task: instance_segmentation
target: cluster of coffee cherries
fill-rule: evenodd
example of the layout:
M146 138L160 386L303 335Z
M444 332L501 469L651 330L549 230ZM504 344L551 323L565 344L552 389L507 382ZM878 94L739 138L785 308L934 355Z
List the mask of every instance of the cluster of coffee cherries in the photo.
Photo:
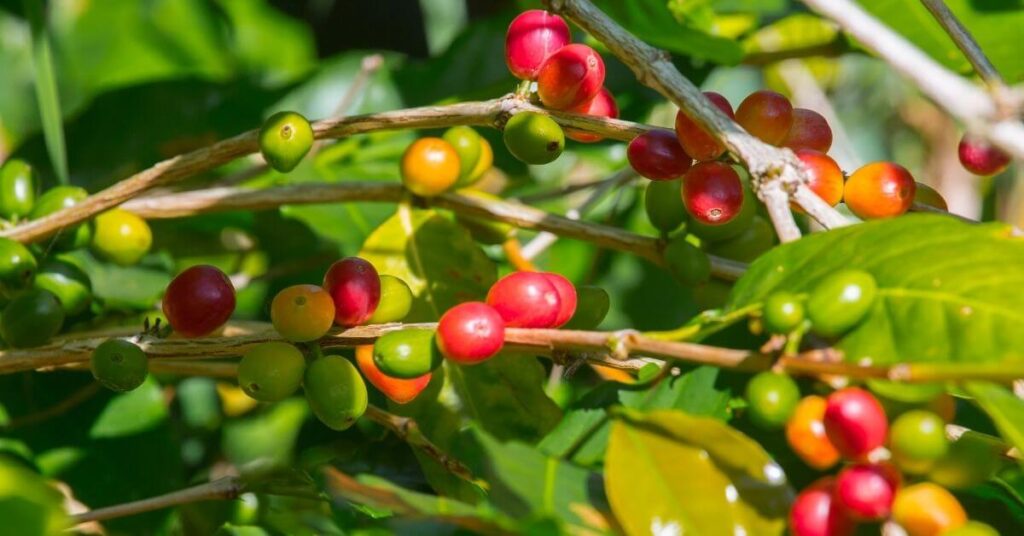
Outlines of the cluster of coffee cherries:
M68 254L76 250L88 249L101 260L120 265L131 265L139 262L152 246L152 233L147 223L136 215L119 209L114 209L101 214L92 220L60 231L55 237L45 242L28 246L7 238L0 238L0 333L6 346L16 348L29 348L44 345L73 322L87 320L92 313L92 288L91 281L76 259ZM8 224L38 219L79 203L89 195L83 188L70 186L56 186L40 194L40 186L34 170L24 161L11 158L0 167L0 217Z

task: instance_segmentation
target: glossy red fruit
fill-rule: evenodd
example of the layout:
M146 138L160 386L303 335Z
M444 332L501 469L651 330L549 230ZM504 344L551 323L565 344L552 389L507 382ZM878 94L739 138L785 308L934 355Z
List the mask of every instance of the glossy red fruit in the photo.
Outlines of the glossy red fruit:
M505 43L505 58L507 66L515 77L526 80L534 80L542 64L551 54L570 43L571 37L569 27L561 17L543 10L530 10L522 13L515 18L508 27Z
M235 290L229 278L218 268L207 265L198 265L187 269L174 278L168 286L162 302L162 308L165 316L175 331L185 337L193 338L208 335L221 327L228 321L236 306Z
M828 438L840 453L848 459L859 460L872 451L885 443L888 433L888 421L882 406L876 398L867 391L856 387L842 389L831 394L828 398L823 421Z
M335 322L341 326L350 327L362 324L374 313L379 303L381 290L380 277L372 264L360 257L347 257L336 262L327 270L322 287L330 294L335 306Z
M680 177L690 169L693 160L686 152L680 144L677 137L671 132L660 130L651 130L634 138L627 147L627 156L630 164L637 173L651 180L670 180Z
M761 90L750 94L739 106L736 111L736 121L751 134L768 143L779 146L793 125L793 107L786 97L778 93L767 90Z
M715 160L725 152L725 146L694 121L681 110L676 114L675 129L679 142L687 154L699 161ZM725 97L715 92L703 92L706 98L726 115L734 120L735 116L731 105Z
M791 127L782 141L781 145L794 150L801 149L807 149L827 153L833 141L833 133L826 119L820 114L812 110L801 108L794 108L792 113L793 118Z
M560 307L556 318L551 327L558 328L570 321L575 313L577 308L577 294L575 286L566 278L560 274L548 272L544 274L555 289L559 297Z
M838 506L834 498L835 479L831 477L825 477L815 482L803 490L796 498L790 510L789 521L790 530L793 536L848 536L853 534L856 528L856 523L845 514Z
M970 172L981 176L990 176L998 174L1007 168L1011 159L1009 155L1000 149L980 139L965 135L961 140L958 147L958 153L961 164Z
M718 162L700 162L686 173L683 179L682 198L688 212L697 221L711 225L720 225L733 219L742 209L744 197L743 185L735 169L730 165Z
M823 200L831 206L835 206L842 201L844 190L844 176L842 170L832 158L820 151L805 149L798 149L796 154L806 168L810 178L808 184L809 188ZM797 211L803 211L797 207Z
M916 183L909 171L897 164L889 162L876 162L865 165L853 172L844 185L844 200L848 207L854 214L863 219L876 219L900 216L910 208L916 193Z
M578 44L568 44L550 55L541 66L537 76L537 92L542 102L546 107L558 110L566 110L582 105L592 99L601 91L605 77L605 67L601 56L589 46Z
M567 110L571 112L581 114L605 118L619 118L619 110L613 95L606 88L602 88L598 94L590 100L580 105ZM572 129L565 129L565 135L571 139L584 143L593 143L604 139L601 136Z
M437 343L443 355L447 358L458 363L468 365L476 364L491 358L500 351L504 343L505 321L494 308L482 302L467 302L455 306L444 313L438 323L437 332Z
M836 477L834 499L845 514L857 521L876 521L889 517L899 482L899 474L889 466L859 464L844 468Z
M541 328L551 328L558 318L561 306L558 292L545 274L534 272L515 272L504 277L495 283L488 292L486 303L494 308L505 321L508 327Z

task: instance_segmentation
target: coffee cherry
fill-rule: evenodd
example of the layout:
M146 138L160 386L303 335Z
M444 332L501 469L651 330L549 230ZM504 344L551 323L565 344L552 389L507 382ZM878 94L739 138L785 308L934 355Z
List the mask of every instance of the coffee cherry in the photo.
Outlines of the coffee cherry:
M48 291L40 289L29 289L16 294L6 306L0 318L0 335L11 348L30 348L44 345L60 332L65 318L64 311L57 297Z
M814 150L802 149L795 152L803 164L809 176L808 187L821 199L831 206L835 206L843 200L844 186L844 174L836 162L826 154ZM794 209L799 212L803 212L801 208L794 205Z
M7 219L23 218L29 215L35 202L38 188L38 184L34 171L28 163L19 159L9 159L0 166L0 217Z
M908 536L935 536L948 534L949 531L967 524L967 515L960 503L949 491L928 481L902 488L896 495L892 509L893 520L905 530Z
M961 140L958 146L958 153L960 161L964 168L974 174L982 176L991 176L999 174L1008 167L1011 160L1010 156L999 148L990 144L984 140L965 135Z
M455 186L461 188L470 186L480 181L493 166L493 150L490 144L485 138L480 137L480 155L474 167L467 177L460 176L459 182L458 180Z
M43 262L34 280L34 287L49 291L57 297L61 304L67 317L71 317L85 312L92 300L92 289L89 277L77 265L61 260L52 258Z
M771 372L763 372L754 376L747 384L745 394L748 404L748 414L753 422L759 427L770 430L782 428L792 415L800 399L800 391L795 381L787 375Z
M482 136L469 126L460 125L447 129L441 138L450 145L457 153L460 166L459 176L457 183L469 182L470 177L482 154Z
M758 215L754 215L745 230L733 237L708 243L705 248L710 254L740 262L749 263L772 248L775 244L776 236L774 228L768 220Z
M947 453L936 462L928 474L929 479L945 487L955 489L967 489L988 481L1002 466L1000 445L996 439L980 433L968 431L960 436L957 440L950 443Z
M899 416L893 423L890 438L890 448L894 460L904 472L916 474L926 473L935 463L945 455L949 448L949 443L945 433L945 422L937 415L929 411L919 410L911 410Z
M504 345L505 322L495 309L482 302L467 302L455 306L444 313L438 323L437 332L437 343L443 355L454 362L465 365L477 364L496 355Z
M789 292L779 291L767 297L764 303L762 320L766 329L771 333L780 334L788 334L801 325L805 317L805 308L802 300Z
M303 383L307 400L312 411L323 424L332 429L340 431L350 428L366 410L368 403L366 386L355 367L345 358L334 355L328 355L310 363L306 368Z
M683 178L682 199L691 218L688 229L691 233L707 241L715 241L728 239L738 235L748 228L756 212L756 201L753 193L748 184L744 183L736 169L732 166L717 162L702 162L693 167Z
M555 289L559 297L559 311L551 327L556 328L560 327L567 323L573 316L577 308L577 294L575 286L566 278L560 274L548 272L544 274Z
M457 213L455 217L457 222L469 231L475 241L485 244L503 244L514 234L515 228L504 222ZM488 201L503 201L500 197L489 193L473 189L464 189L457 192L462 195Z
M29 215L30 219L38 219L80 203L88 197L88 192L82 188L73 186L57 186L45 192L36 200ZM92 233L91 227L87 222L67 228L62 229L58 235L53 239L53 247L59 250L67 250L80 249L89 245Z
M413 400L428 386L432 377L431 373L412 379L401 379L388 376L379 370L373 359L373 345L364 345L356 347L355 351L356 363L365 378L376 388L389 399L398 404L405 404Z
M328 270L324 278L323 287L332 297L335 307L335 321L339 326L350 327L364 324L372 315L380 303L381 285L377 271L370 262L358 257L346 257L334 263Z
M175 331L185 337L192 338L205 336L217 330L226 323L234 311L236 303L235 290L230 280L221 270L209 265L198 265L187 269L174 278L167 288L162 302L164 315Z
M563 327L567 329L578 330L589 330L594 329L602 323L610 308L610 299L607 291L599 287L585 285L576 287L577 297L577 305L575 313L568 323Z
M663 252L664 261L671 275L682 284L688 286L695 286L707 282L710 278L710 261L706 253L687 241L684 235L676 235L670 239Z
M91 248L100 257L122 266L135 265L148 252L152 244L152 232L147 222L135 214L119 209L114 209L103 213L95 218L94 223L95 229L93 234Z
M736 121L751 134L765 142L774 145L780 145L790 130L793 123L793 107L786 97L778 93L767 90L761 90L750 94L744 99L736 110Z
M989 525L976 521L968 521L967 523L959 527L943 533L942 536L1000 536L998 531Z
M667 131L659 130L651 130L634 138L627 147L627 156L630 164L637 173L651 180L668 180L680 177L690 169L693 159L686 153L675 135Z
M815 469L824 470L834 465L839 459L839 453L826 435L823 423L824 415L827 403L823 397L811 395L806 397L799 402L786 425L786 439L791 449L809 466Z
M548 116L530 112L521 112L512 116L506 124L503 133L503 139L507 148L512 155L524 163L532 165L541 165L549 163L557 159L564 149L565 141L565 136L560 126Z
M8 293L25 288L31 284L38 268L36 260L30 251L21 243L8 238L0 237L0 289Z
M888 433L888 421L883 408L876 398L867 391L851 386L832 393L828 398L823 420L826 433L830 441L844 457L853 460L860 460L872 451L885 443Z
M148 374L148 357L139 346L128 341L120 339L108 339L96 347L90 358L90 367L93 377L103 386L113 391L124 392L134 390L143 384Z
M661 233L666 235L678 228L687 220L688 215L682 201L681 193L682 181L652 181L647 184L645 196L645 209L648 219L654 227L658 229Z
M417 328L413 328L388 332L378 338L374 345L373 355L375 364L386 375L402 379L413 379L429 373L441 365L443 356L436 344L434 330Z
M541 66L550 55L570 43L571 34L568 26L560 16L541 10L529 10L518 15L508 27L505 43L505 58L506 64L513 75L522 80L534 80Z
M285 339L294 342L307 342L317 340L324 336L332 327L335 317L335 306L330 294L318 285L292 285L278 292L271 304L271 320L276 331Z
M874 304L877 293L877 284L870 274L862 270L844 269L832 273L821 280L811 292L807 301L807 313L815 332L826 337L838 337L852 329L864 319Z
M288 111L272 114L263 124L259 133L259 143L262 155L269 165L278 172L285 173L289 172L297 166L312 147L314 139L312 127L306 118L299 113Z
M619 112L616 101L611 93L607 89L602 87L599 93L587 102L567 110L570 112L603 118L619 118ZM565 129L566 136L576 141L584 143L592 143L600 141L604 138L591 133L573 129Z
M833 143L833 134L827 120L820 114L812 110L801 108L794 108L792 113L793 119L791 127L781 142L781 146L795 150L806 149L827 153Z
M605 67L601 56L589 46L581 44L568 44L551 54L540 67L537 77L537 90L540 100L546 107L558 110L567 110L582 105L596 96L602 88L605 77Z
M249 397L264 402L276 402L284 399L295 393L301 385L305 369L305 360L301 352L293 345L281 342L267 342L255 346L246 351L239 363L238 370L238 384Z
M940 192L928 185L920 182L916 182L913 202L932 207L944 211L948 211L948 205L946 201L942 196Z
M684 111L680 110L676 115L675 124L675 130L679 141L685 152L698 161L708 161L716 159L725 152L725 146L688 116ZM704 92L705 97L731 119L735 118L732 107L725 97L715 92Z
M402 279L389 275L380 275L380 298L378 307L366 322L370 324L381 324L401 321L408 315L412 307L413 298L411 290Z
M850 175L845 185L843 197L848 207L854 214L863 219L874 219L900 216L909 209L915 196L916 183L910 173L900 165L888 162L875 162L861 167Z
M855 532L856 524L838 506L833 497L834 493L835 481L834 477L824 477L804 489L796 498L790 510L789 519L790 530L793 536L850 536Z
M898 475L888 466L860 464L844 468L836 477L835 492L835 499L840 508L851 518L858 521L877 521L889 516L898 485Z
M561 304L558 290L554 286L549 278L544 274L533 272L515 272L500 279L491 287L486 298L486 303L495 309L505 321L507 327L540 328L548 328L554 325L561 311Z
M455 185L460 175L461 165L458 153L448 142L440 138L433 137L419 138L407 148L402 157L400 165L401 175L404 186L414 194L425 197L430 197L439 195Z

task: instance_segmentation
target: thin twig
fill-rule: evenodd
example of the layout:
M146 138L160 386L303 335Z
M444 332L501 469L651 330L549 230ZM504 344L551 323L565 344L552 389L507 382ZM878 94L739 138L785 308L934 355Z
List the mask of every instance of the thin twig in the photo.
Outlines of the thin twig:
M364 413L365 417L387 428L401 440L422 451L452 474L470 483L480 484L466 466L459 461L451 457L427 439L413 419L390 413L370 404Z
M243 481L238 477L224 477L213 481L166 494L141 500L89 511L72 516L72 522L76 525L94 521L101 521L119 518L190 503L214 500L228 500L236 498L243 492Z
M93 397L99 392L101 388L100 384L94 382L88 384L72 393L67 397L58 403L39 411L19 417L12 418L6 425L0 424L0 430L6 429L11 430L35 424L61 415L74 408Z

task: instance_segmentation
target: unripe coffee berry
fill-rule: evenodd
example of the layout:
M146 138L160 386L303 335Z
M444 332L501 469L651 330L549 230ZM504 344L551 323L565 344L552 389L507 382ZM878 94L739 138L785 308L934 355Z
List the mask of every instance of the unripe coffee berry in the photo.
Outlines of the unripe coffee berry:
M534 272L515 272L504 277L496 282L488 292L486 303L495 309L505 321L507 327L540 328L549 328L554 326L561 310L561 303L558 291L545 274Z
M405 187L414 194L425 197L430 197L439 195L455 185L459 178L461 170L461 164L458 153L448 142L440 138L432 137L425 137L417 140L408 147L402 157L400 167L402 181Z
M949 451L949 443L945 431L945 423L941 417L929 411L921 410L911 410L899 416L893 423L890 434L890 449L893 459L904 472L915 474L924 474Z
M647 186L645 194L645 211L651 224L663 234L668 234L681 226L688 219L688 214L682 200L681 181L674 180L672 181L651 181Z
M119 209L114 209L103 213L95 218L91 247L92 251L102 258L119 265L126 266L138 263L149 250L152 244L152 232L147 222L135 214Z
M98 345L90 357L90 367L93 377L105 387L112 390L121 392L134 390L144 382L148 374L148 360L146 355L136 344L120 339L109 339Z
M695 286L707 282L710 278L711 272L710 259L704 251L687 241L684 235L676 235L670 239L663 252L665 264L673 278L682 284L688 286Z
M331 295L321 287L314 285L295 285L281 290L274 298L271 305L271 317L275 330L284 338L293 342L307 342L316 340L324 336L333 325L335 317L335 307Z
M692 159L685 151L674 134L668 131L658 130L652 130L635 137L629 144L627 150L627 157L632 168L641 175L652 180L669 180L683 176L690 168L692 164Z
M787 375L771 372L763 372L754 376L746 386L745 394L748 404L748 413L752 421L757 425L765 429L775 429L782 428L791 416L800 399L800 391L794 380Z
M345 358L334 355L328 355L314 361L307 367L303 382L307 400L311 409L321 422L330 428L338 431L348 429L365 411L369 402L365 384L354 366Z
M373 345L365 345L356 347L355 352L357 366L368 381L389 399L398 404L406 404L415 399L429 384L432 377L431 373L410 379L404 379L392 377L385 374L378 368L373 359Z
M600 54L587 45L579 44L569 44L552 53L541 66L537 76L537 90L540 100L546 107L558 110L567 110L581 105L592 99L600 92L605 80L605 66Z
M530 112L521 112L512 116L505 125L503 133L503 139L507 148L512 155L524 163L532 165L541 165L549 163L557 159L565 148L565 136L561 127L548 116Z
M806 464L815 469L824 470L834 465L839 460L839 453L826 435L823 423L823 419L827 403L823 397L811 395L804 398L798 404L786 425L786 437L788 445Z
M324 277L323 287L330 295L335 305L335 322L342 327L356 326L364 323L372 316L379 304L381 292L380 279L376 270L370 262L358 257L347 257L336 262L330 267Z
M496 355L504 345L505 321L495 309L483 302L467 302L455 306L444 313L438 323L437 332L437 344L445 357L457 363L468 365L479 363Z
M789 292L779 291L769 296L765 301L762 316L763 325L770 333L781 334L786 334L791 332L803 323L805 316L805 308L802 300Z
M162 302L164 315L175 331L185 337L192 338L205 336L215 331L224 325L234 311L236 303L235 290L229 278L218 268L207 265L198 265L187 269L173 279L167 288Z
M967 514L958 500L947 490L931 482L922 482L901 489L896 495L892 509L892 519L911 536L931 536L946 535L952 530L964 526L967 522Z
M826 337L839 337L855 327L866 317L874 305L878 287L872 275L862 270L844 269L832 273L821 280L811 291L806 304L807 314L814 332Z
M826 434L831 442L844 457L853 460L860 460L872 451L885 443L888 435L888 421L883 408L876 398L867 391L856 387L849 387L832 393L828 398L823 420Z
M679 141L686 153L698 161L707 161L716 159L725 152L725 146L689 116L682 109L676 115L675 124L675 130ZM725 115L733 120L735 116L732 107L725 97L715 92L704 92L704 96Z
M529 10L518 15L508 27L505 42L505 56L506 64L513 75L520 79L527 80L535 79L542 64L550 55L568 44L571 40L570 28L560 16L541 10Z
M392 377L403 379L414 379L431 372L441 365L443 357L436 343L434 329L410 328L396 331L390 331L378 338L374 345L373 356L376 366L385 374Z
M264 123L259 133L260 148L264 158L271 167L280 172L287 173L297 166L312 147L314 139L313 131L310 124L306 118L295 112L286 111L276 113L268 118Z
M275 402L285 399L297 391L302 382L305 369L305 360L301 352L293 345L281 342L267 342L255 346L246 351L239 363L238 370L238 382L243 391L253 399L265 402Z
M850 175L844 186L844 200L848 207L854 214L863 219L875 219L893 217L904 214L913 203L917 184L909 171L897 164L889 162L874 162L859 168Z
M413 298L411 290L402 279L389 275L380 275L380 298L379 303L375 311L366 322L370 324L380 324L401 321L408 315L412 307Z

